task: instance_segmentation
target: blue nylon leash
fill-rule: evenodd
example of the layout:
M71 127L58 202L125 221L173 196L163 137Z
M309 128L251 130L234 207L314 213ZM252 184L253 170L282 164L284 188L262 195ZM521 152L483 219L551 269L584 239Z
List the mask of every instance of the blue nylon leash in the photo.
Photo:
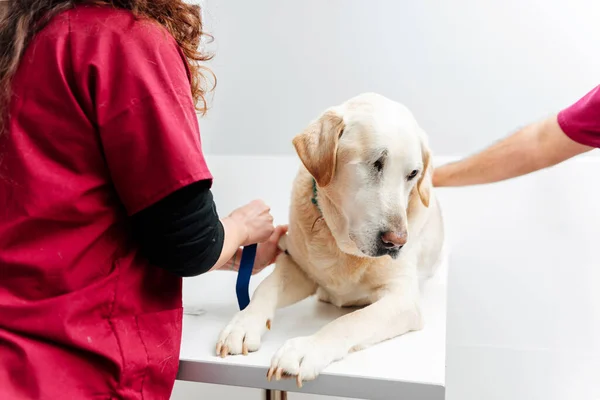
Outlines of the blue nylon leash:
M250 301L249 292L249 285L254 265L257 248L257 244L251 244L243 248L236 284L236 293L239 307L241 311L246 308Z

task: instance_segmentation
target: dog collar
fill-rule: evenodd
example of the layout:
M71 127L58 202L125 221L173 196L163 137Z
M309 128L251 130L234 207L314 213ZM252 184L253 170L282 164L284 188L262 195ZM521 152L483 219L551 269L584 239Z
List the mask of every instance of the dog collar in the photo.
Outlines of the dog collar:
M322 212L318 203L317 196L317 184L315 179L313 177L312 184L312 190L313 194L312 195L311 202L315 205L321 215L322 213Z

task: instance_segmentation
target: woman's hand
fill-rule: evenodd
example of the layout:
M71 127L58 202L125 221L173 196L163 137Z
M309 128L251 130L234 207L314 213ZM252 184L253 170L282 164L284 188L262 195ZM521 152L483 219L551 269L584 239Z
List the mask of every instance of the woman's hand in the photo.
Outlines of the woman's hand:
M288 227L287 225L280 225L282 226L277 226L267 241L258 245L253 272L254 275L268 266L274 263L277 257L281 252L278 246L278 242L281 237L287 233Z
M244 246L252 244L261 243L266 241L270 238L274 231L273 218L270 212L270 208L261 200L255 200L250 203L235 210L227 217L236 222L241 231L242 239L241 245Z
M268 266L274 263L278 255L282 252L278 246L278 242L281 237L287 233L288 227L286 224L275 228L268 240L258 245L253 268L253 275L258 273ZM239 248L234 255L225 265L221 267L222 270L239 271L239 268L242 256L243 249Z

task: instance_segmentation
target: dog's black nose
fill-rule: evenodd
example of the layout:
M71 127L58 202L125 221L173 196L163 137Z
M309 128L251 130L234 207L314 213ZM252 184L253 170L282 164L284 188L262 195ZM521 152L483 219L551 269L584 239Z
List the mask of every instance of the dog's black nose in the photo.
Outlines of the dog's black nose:
M392 249L393 248L399 248L403 247L406 243L408 237L407 232L403 231L404 232L383 232L380 237L382 243L384 248Z

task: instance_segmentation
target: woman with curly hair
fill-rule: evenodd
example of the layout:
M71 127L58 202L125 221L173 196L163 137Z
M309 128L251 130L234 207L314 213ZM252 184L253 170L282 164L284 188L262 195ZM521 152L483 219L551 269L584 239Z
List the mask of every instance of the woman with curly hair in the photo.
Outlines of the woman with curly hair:
M177 0L13 0L1 4L0 23L0 398L14 399L168 399L177 374L182 324L182 277L198 275L211 270L237 268L241 246L260 242L256 260L258 270L272 263L278 252L276 243L287 227L274 227L268 206L258 199L220 219L211 194L212 176L203 157L196 111L205 112L210 73L200 64L211 57L198 49L203 34L200 8Z

